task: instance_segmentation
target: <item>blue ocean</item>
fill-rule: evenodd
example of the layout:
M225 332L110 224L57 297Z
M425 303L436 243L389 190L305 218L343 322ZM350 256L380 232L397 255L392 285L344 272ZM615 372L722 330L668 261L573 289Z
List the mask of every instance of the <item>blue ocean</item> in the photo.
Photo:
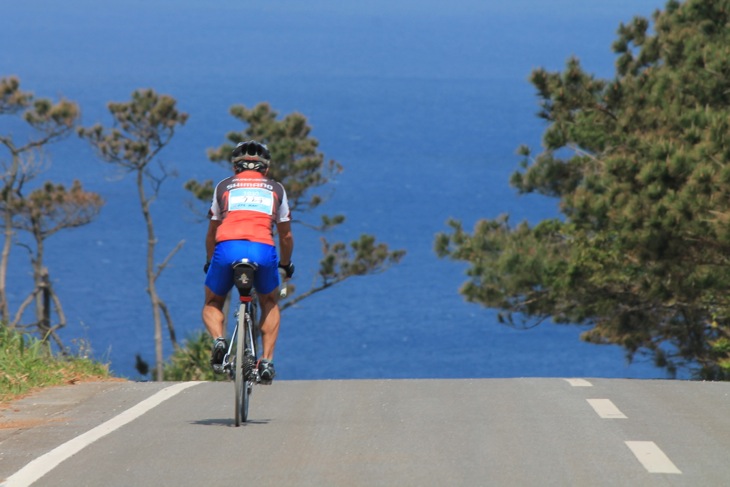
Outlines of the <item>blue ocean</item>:
M267 102L282 116L296 111L306 116L326 158L341 162L345 171L321 191L327 198L321 213L346 215L346 222L326 236L331 240L351 241L366 233L407 254L401 263L380 274L349 279L284 311L276 359L280 379L587 377L666 378L666 373L641 356L628 363L620 347L589 345L578 340L582 327L547 323L525 331L498 324L497 311L466 302L457 290L466 279L464 264L438 258L433 250L435 234L448 230L447 219L456 218L470 229L477 220L509 213L512 223L558 217L557 201L533 195L519 196L509 185L509 176L518 169L517 147L525 143L537 151L545 125L536 115L539 100L527 77L534 68L562 69L570 56L577 56L586 70L605 78L613 77L615 57L610 48L620 23L663 7L662 0L583 1L579 0L453 0L296 1L90 0L5 2L0 20L0 76L18 75L22 88L42 97L71 99L82 107L82 125L112 124L106 103L129 100L134 89L149 88L174 97L189 119L158 159L174 172L164 182L152 208L158 239L158 263L182 240L185 244L160 277L158 291L170 308L179 338L202 329L205 209L182 188L187 180L223 179L229 172L207 160L206 150L223 144L226 132L244 129L228 112L231 105ZM98 160L85 142L72 137L48 147L46 171L33 182L81 180L86 189L100 193L107 203L93 224L53 235L46 243L46 262L69 323L60 335L68 345L88 350L120 376L136 379L135 354L154 363L153 324L144 275L145 231L132 176ZM295 284L301 293L313 286L321 253L320 235L303 225L295 225ZM8 279L12 311L32 289L27 249L14 245ZM0 117L0 132L23 136L23 129L6 116ZM320 215L300 214L301 219L315 223ZM28 243L28 236L19 234L18 244ZM166 338L165 355L173 348Z

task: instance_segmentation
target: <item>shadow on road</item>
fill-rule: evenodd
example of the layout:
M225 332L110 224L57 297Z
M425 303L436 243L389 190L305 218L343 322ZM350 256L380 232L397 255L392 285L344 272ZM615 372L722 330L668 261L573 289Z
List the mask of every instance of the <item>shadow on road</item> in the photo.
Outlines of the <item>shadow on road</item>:
M205 419L196 421L192 421L191 424L195 425L214 426L218 426L235 427L235 421L231 418L225 418L223 419ZM267 424L271 421L267 419L265 420L249 420L242 424L243 426L250 425L256 425Z

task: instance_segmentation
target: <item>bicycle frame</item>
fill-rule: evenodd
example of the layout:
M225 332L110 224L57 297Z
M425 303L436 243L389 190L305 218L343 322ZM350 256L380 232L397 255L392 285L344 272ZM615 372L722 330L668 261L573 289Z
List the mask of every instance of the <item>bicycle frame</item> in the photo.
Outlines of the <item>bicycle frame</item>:
M256 307L256 295L253 286L253 278L257 266L247 259L243 259L233 264L234 274L234 281L239 292L239 305L235 314L236 318L228 350L223 361L224 368L235 385L235 425L240 426L241 422L247 422L249 399L254 384L260 382L257 364L255 323Z
M246 258L232 264L234 272L234 281L239 293L239 305L235 314L236 322L227 351L223 360L223 367L235 384L235 425L239 427L241 422L247 422L249 399L254 384L260 383L269 384L272 381L263 381L259 375L257 345L260 333L256 327L257 298L253 283L257 265ZM279 292L283 298L286 294L286 285Z
M234 348L241 328L248 335L247 339L244 335L244 340L251 344L251 354L257 358L257 341L258 333L254 333L256 311L255 296L253 301L240 304L234 315L236 319L232 334L229 341L228 349L223 359L222 368L228 372L229 377L232 381L234 377L235 358L236 354ZM248 314L250 321L250 325L245 325L245 321L242 327L239 323L238 317L243 315L244 319Z

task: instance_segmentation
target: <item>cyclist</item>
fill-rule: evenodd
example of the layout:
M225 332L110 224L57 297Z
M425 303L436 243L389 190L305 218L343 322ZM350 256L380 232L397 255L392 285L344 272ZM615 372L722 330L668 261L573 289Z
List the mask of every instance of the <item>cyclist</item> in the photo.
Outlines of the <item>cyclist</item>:
M206 237L207 262L204 269L206 273L205 302L202 313L203 322L214 340L210 363L216 373L223 373L221 365L229 344L223 336L223 308L226 296L233 286L233 275L232 264L245 257L258 265L253 284L258 294L261 313L261 326L263 351L258 366L261 379L269 383L275 376L273 357L280 324L280 311L278 303L280 281L278 268L284 269L288 280L295 270L291 260L294 245L290 221L291 217L286 192L282 184L267 177L271 159L270 153L266 145L253 140L237 144L230 157L235 174L217 183L209 213L209 225ZM273 235L273 225L277 228L280 254L278 258Z

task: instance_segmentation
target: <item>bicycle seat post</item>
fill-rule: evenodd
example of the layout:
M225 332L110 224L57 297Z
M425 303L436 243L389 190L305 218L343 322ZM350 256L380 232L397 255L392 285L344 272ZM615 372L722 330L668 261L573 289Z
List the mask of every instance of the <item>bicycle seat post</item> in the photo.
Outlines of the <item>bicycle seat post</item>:
M258 265L245 258L238 261L233 264L234 279L234 283L239 293L240 301L243 302L251 302L253 298L253 290L254 276Z

